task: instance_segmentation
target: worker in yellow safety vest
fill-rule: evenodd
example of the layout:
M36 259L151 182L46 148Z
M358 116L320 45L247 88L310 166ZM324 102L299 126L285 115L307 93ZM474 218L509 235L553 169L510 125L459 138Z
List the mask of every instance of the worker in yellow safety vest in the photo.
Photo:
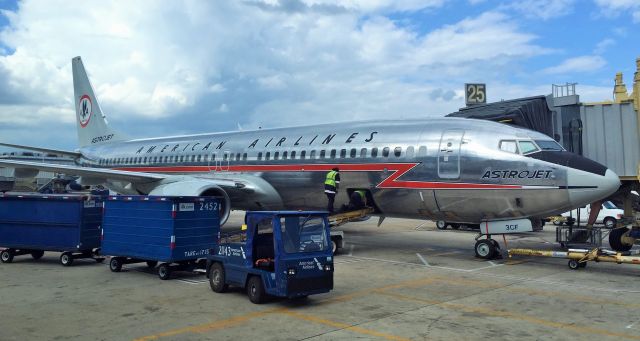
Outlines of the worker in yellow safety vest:
M366 192L363 190L354 190L351 194L349 204L346 209L347 210L349 211L362 209L366 207L367 198L366 197Z
M339 169L336 167L327 173L326 178L324 184L324 191L327 196L328 200L327 209L330 213L334 213L334 207L333 209L335 197L340 181Z

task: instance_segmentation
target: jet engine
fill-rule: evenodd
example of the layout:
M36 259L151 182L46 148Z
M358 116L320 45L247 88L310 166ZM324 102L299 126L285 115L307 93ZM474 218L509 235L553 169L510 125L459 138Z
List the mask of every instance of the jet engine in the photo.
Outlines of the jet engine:
M229 196L224 189L214 183L204 180L195 179L193 180L184 180L162 184L156 187L148 193L149 195L164 196L213 196L221 198L220 215L220 225L223 225L227 220L229 216L231 208L231 201Z

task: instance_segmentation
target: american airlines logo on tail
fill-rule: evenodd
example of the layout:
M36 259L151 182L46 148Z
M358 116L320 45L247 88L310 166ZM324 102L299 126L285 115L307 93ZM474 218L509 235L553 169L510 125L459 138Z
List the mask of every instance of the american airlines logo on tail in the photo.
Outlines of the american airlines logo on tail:
M91 100L89 96L85 94L80 98L79 107L80 112L79 115L80 124L83 128L87 126L91 117L92 113L92 104Z

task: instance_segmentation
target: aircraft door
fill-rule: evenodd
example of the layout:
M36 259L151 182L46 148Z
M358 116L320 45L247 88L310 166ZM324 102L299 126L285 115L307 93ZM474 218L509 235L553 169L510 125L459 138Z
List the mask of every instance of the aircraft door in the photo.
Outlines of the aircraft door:
M443 132L440 142L438 154L438 174L439 178L448 179L457 179L460 175L460 150L463 136L465 131L456 129L451 130L447 130Z

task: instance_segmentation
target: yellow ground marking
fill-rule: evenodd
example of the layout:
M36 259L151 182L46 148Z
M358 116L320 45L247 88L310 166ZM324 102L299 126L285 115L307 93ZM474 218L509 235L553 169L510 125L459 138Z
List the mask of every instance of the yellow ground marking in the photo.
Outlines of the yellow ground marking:
M383 338L388 340L403 341L409 341L410 339L371 330L352 325L329 320L310 315L300 313L289 310L285 310L278 313L283 314L299 319L307 321L321 324L344 330L346 330L361 334Z
M393 293L377 291L377 293L395 298L412 302L419 302L427 304L440 306L449 309L462 311L470 313L475 313L498 317L503 317L554 328L569 330L574 332L588 334L595 334L613 337L619 337L629 339L640 340L640 336L614 332L606 330L584 326L560 322L551 321L516 313L505 311L501 311L485 308L469 306L455 303L445 302L414 297Z

